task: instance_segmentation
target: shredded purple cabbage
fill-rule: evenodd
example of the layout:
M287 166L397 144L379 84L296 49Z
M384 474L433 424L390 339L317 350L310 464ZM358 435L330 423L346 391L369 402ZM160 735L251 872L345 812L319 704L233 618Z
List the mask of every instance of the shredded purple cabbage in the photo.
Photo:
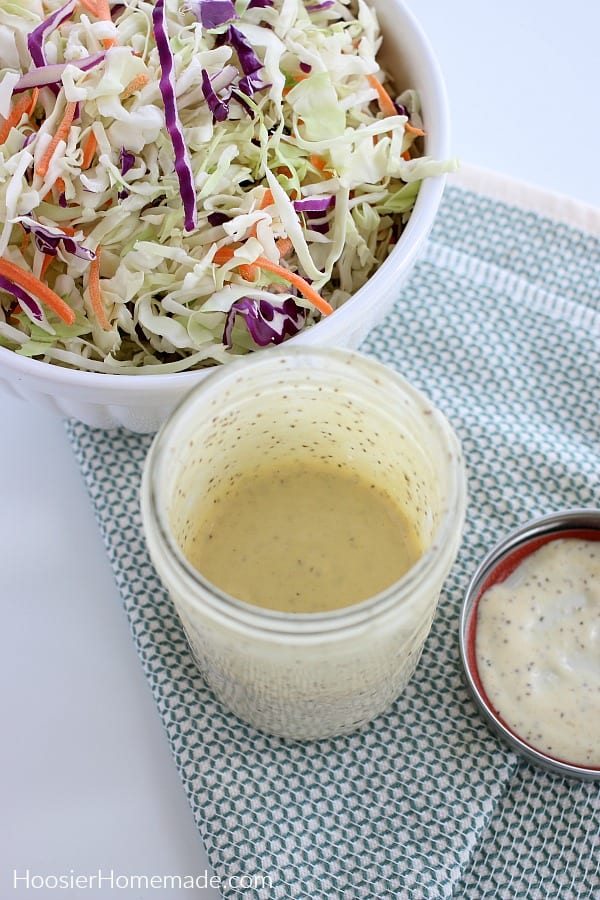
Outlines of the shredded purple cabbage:
M324 0L324 2L305 7L307 12L314 12L324 10L329 8L333 6L336 0Z
M301 61L299 64L299 66L302 72L307 73L311 72L313 67L309 64Z
M322 234L327 234L329 231L329 223L325 214L335 206L335 195L320 195L293 201L293 205L296 211L302 213L308 226L312 230Z
M282 305L275 305L266 300L247 297L243 297L233 303L227 315L223 335L223 344L229 348L232 346L233 327L237 315L241 315L244 319L250 335L257 345L262 347L282 343L286 336L292 336L300 331L305 325L307 312L304 308L298 306L292 298L287 298Z
M120 160L121 172L123 176L132 168L135 163L135 156L132 152L127 151L125 147L121 147L120 154Z
M13 89L13 93L20 93L34 87L53 86L60 86L61 78L64 71L68 64L76 67L83 71L87 71L100 63L105 57L105 52L98 52L98 53L79 59L70 61L69 63L60 63L40 66L31 70L25 74L18 80Z
M35 300L21 287L3 276L0 276L0 289L12 294L19 302L22 306L26 307L37 321L43 321L43 313L41 308Z
M306 213L307 225L311 230L323 234L328 234L330 227L328 220L314 213Z
M121 147L120 154L120 160L121 172L123 176L131 169L135 162L135 156L132 152L127 151L125 147ZM129 189L123 188L117 194L119 200L122 200L129 196Z
M212 86L210 77L205 69L202 69L201 76L201 83L203 94L210 109L214 117L218 121L224 121L228 118L229 112L229 99L231 92L228 93L226 97L222 99L217 95Z
M298 212L316 212L323 213L335 205L335 195L319 195L305 198L293 201L294 209Z
M222 224L230 219L229 215L225 213L217 211L215 211L208 214L207 218L209 223L214 227Z
M184 212L184 226L186 231L194 231L198 223L197 202L194 178L189 152L186 146L177 108L174 79L174 59L169 43L164 0L156 0L152 13L153 29L161 67L161 76L159 84L165 111L165 123L173 145L175 162L175 170L178 177Z
M202 24L203 28L210 29L216 28L233 19L239 18L236 11L232 0L194 0L189 4L192 10Z
M57 234L52 230L42 224L31 219L21 219L21 224L24 230L33 235L35 244L40 251L47 254L56 255L60 244L66 252L78 258L90 261L95 259L96 255L93 251L85 247L70 236L66 234Z
M49 16L27 36L27 44L31 58L35 67L44 67L47 63L44 47L46 36L72 14L78 4L78 0L69 0L66 4Z
M393 100L393 104L398 114L403 116L410 117L407 109L404 105L397 102Z
M228 31L229 39L237 54L244 74L244 77L239 80L239 87L241 91L249 97L252 97L256 91L266 87L262 79L257 73L263 68L263 64L244 35L234 26L230 26Z
M248 3L247 9L258 8L269 8L273 6L273 0L250 0L249 5Z
M233 95L252 119L255 116L254 111L248 101L256 92L270 86L264 83L258 72L263 68L263 64L241 31L231 24L228 29L217 37L216 45L221 45L229 42L236 51L243 74L236 85L232 84L229 90L221 98L215 90L212 83L218 73L209 76L207 71L203 69L201 87L207 103L216 121L225 121L229 115L229 101Z

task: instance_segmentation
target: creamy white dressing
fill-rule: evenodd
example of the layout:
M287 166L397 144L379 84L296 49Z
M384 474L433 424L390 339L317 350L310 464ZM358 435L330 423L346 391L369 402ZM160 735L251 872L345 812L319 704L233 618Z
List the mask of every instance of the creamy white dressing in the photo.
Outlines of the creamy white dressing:
M559 538L548 542L525 558L505 580L490 587L479 600L477 614L476 653L478 670L485 691L495 711L520 738L544 753L568 762L589 766L600 766L600 541L575 538Z

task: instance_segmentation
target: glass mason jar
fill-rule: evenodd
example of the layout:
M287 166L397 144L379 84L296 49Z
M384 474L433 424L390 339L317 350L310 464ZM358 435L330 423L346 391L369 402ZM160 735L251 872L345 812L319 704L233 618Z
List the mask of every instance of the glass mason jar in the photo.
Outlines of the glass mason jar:
M317 739L351 732L383 712L401 693L414 672L433 619L442 585L455 559L460 542L466 506L466 481L460 443L446 419L430 402L393 371L359 353L342 349L271 348L216 369L184 399L156 436L146 462L142 485L142 514L149 552L178 612L198 667L219 701L241 719L268 733L295 739ZM184 552L195 518L225 483L293 459L300 464L316 459L370 480L386 492L411 521L418 537L422 555L401 579L375 596L346 606L336 597L338 608L323 612L293 613L259 607L230 596L211 583L189 563Z

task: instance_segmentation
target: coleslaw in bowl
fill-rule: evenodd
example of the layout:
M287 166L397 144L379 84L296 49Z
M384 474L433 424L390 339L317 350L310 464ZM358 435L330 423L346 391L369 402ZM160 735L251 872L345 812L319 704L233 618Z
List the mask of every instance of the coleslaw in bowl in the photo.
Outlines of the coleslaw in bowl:
M0 236L0 377L9 388L28 396L47 395L59 412L105 428L120 424L139 431L154 431L181 395L214 365L280 341L356 346L386 311L415 260L437 211L449 162L447 112L443 83L427 40L403 3L277 0L164 0L108 4L98 0L70 0L65 4L26 4L2 32L10 65L0 72L0 207L3 211Z

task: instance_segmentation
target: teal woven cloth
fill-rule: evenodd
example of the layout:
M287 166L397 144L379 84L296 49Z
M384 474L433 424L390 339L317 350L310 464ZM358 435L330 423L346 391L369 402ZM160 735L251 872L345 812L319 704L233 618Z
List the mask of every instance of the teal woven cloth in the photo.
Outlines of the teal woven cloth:
M257 733L223 710L203 683L191 659L182 630L149 559L142 534L138 496L140 476L150 438L119 431L103 432L69 421L68 431L93 503L127 613L134 640L215 873L224 879L261 872L266 884L244 890L243 897L365 900L369 898L589 898L600 895L599 784L567 780L532 767L487 731L466 689L459 660L458 637L460 607L468 581L483 554L508 531L531 517L564 507L600 506L600 239L563 224L457 187L449 187L425 253L388 318L360 349L401 372L445 412L462 439L468 467L470 502L463 545L443 591L438 612L417 673L402 697L369 727L348 737L307 744L291 743ZM224 898L241 896L224 886Z

